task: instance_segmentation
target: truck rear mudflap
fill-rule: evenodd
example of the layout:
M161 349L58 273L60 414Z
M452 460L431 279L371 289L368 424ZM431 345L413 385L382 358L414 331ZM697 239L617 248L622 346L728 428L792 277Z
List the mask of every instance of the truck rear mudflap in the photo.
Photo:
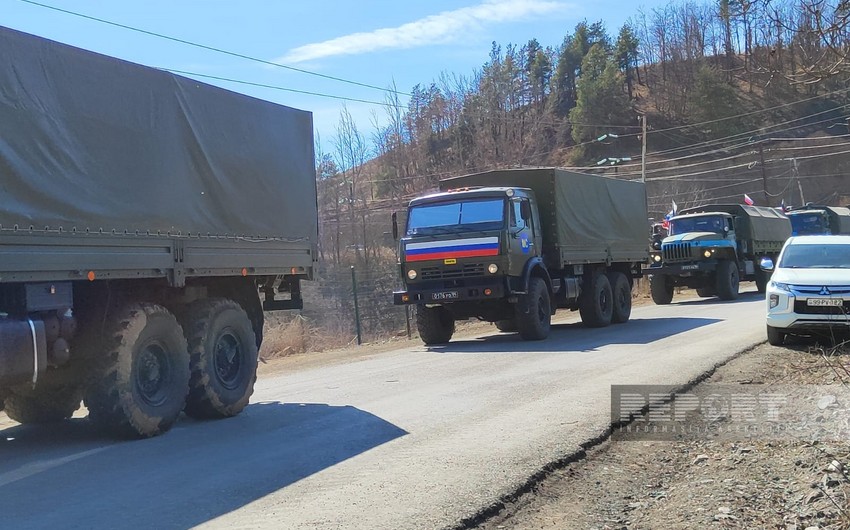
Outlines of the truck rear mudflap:
M393 292L394 305L437 304L467 301L498 300L505 297L505 286L499 282L470 286L443 288L421 289L412 289Z

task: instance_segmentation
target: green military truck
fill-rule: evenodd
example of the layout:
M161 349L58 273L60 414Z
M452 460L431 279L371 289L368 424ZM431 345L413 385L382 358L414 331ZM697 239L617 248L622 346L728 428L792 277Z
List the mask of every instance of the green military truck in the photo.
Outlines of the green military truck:
M792 229L792 235L845 235L850 234L850 208L819 205L809 203L804 206L794 208L785 213L791 221Z
M315 265L318 224L311 115L184 78L0 27L0 305L0 405L9 417L25 424L67 419L84 401L92 422L122 436L154 436L170 428L182 411L199 418L233 417L245 407L253 390L265 311L300 308L300 281L312 277Z
M417 305L417 327L422 341L430 345L449 342L454 332L456 321L474 318L495 323L501 331L517 331L527 341L547 338L552 316L558 308L578 310L585 325L597 328L630 319L632 279L641 275L641 265L647 261L645 188L642 183L554 169L517 169L480 173L442 180L440 192L410 201L406 226L399 247L401 276L405 287L394 293L394 303Z
M651 297L656 304L668 304L672 301L675 287L682 286L696 289L699 296L707 297L715 295L724 301L738 298L740 280L755 280L759 292L764 292L770 275L759 267L760 258L768 257L775 261L784 243L791 234L790 221L784 214L772 208L743 205L728 205L714 204L682 210L670 220L669 236L661 243L661 254L654 257L654 261L645 272L649 274Z

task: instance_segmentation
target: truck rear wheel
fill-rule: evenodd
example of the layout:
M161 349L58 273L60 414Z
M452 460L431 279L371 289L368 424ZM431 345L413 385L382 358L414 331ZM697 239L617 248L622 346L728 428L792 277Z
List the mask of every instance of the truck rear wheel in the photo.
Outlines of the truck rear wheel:
M189 387L189 358L186 341L181 326L169 311L158 305L141 303L130 305L111 318L104 358L95 382L89 389L84 401L89 410L89 418L97 425L119 436L134 437L148 437L158 435L170 429L183 409Z
M716 274L716 288L717 296L723 300L733 300L738 297L739 285L739 272L736 263L728 260L723 260L718 263Z
M609 284L611 284L613 299L613 309L611 323L624 323L629 320L632 307L632 297L631 286L626 275L618 271L612 271L608 273Z
M651 298L656 305L666 305L671 303L673 298L673 292L674 288L673 284L669 282L666 275L650 275L649 278Z
M499 331L504 332L515 332L518 330L517 325L515 319L506 319L500 320L495 322L495 325Z
M582 294L579 309L581 319L585 326L590 327L603 327L611 324L614 307L613 296L610 282L605 274L594 274L588 287Z
M443 306L432 307L418 306L416 313L417 327L421 340L427 345L435 345L444 344L449 342L455 330L455 322L450 312Z
M225 299L208 299L196 302L189 309L184 327L190 359L189 393L186 402L185 413L196 418L219 418L235 416L246 407L253 392L256 376L258 353L257 343L251 322L245 310L236 302Z
M77 386L65 386L52 385L48 386L38 386L34 389L18 390L10 392L4 400L7 415L12 419L22 424L33 424L58 422L71 417L75 411L79 409L82 399L82 389Z
M521 295L515 306L516 318L516 327L521 337L525 340L541 340L548 337L551 326L551 305L548 288L544 280L538 277L530 277L527 295Z

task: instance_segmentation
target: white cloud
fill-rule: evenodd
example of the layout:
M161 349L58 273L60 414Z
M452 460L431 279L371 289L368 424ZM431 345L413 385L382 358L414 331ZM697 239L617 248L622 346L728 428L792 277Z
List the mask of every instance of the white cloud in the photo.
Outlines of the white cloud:
M393 28L383 28L368 32L355 33L320 42L309 44L292 49L285 56L278 58L277 62L289 64L342 55L355 55L382 50L397 49L407 49L429 45L449 43L466 38L470 32L478 30L489 24L501 23L548 15L568 7L564 2L549 0L485 0L482 4L436 14Z

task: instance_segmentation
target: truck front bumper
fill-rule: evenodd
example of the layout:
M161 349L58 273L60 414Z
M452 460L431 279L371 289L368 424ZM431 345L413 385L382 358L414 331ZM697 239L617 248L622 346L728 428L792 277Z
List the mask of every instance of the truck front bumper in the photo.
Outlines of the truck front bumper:
M505 297L506 289L503 282L496 281L470 286L443 288L411 289L393 292L393 301L395 305L404 305L441 304L468 301L499 300Z
M653 275L680 276L680 277L695 276L713 273L717 268L717 260L712 259L698 262L688 262L677 264L670 264L654 265L649 267L644 270L645 274Z

